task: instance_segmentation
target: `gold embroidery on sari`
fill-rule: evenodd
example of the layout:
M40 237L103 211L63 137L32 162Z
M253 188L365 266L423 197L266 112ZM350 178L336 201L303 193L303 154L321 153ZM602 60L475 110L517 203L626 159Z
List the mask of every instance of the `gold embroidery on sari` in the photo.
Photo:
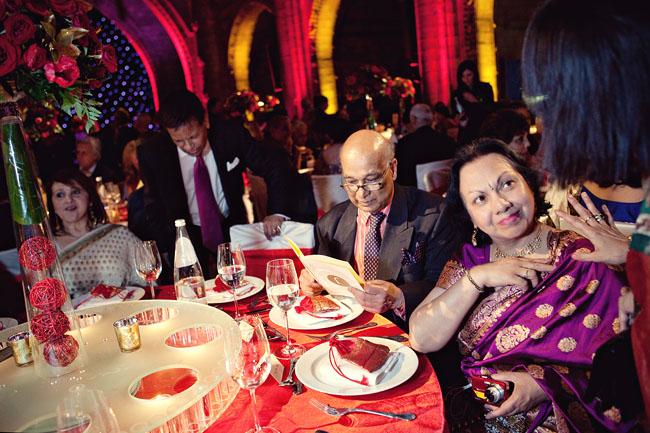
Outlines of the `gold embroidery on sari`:
M552 364L551 367L557 372L564 375L569 374L570 369L566 366L562 365Z
M620 331L620 323L618 318L617 318L613 320L612 324L612 328L615 334L618 334Z
M592 294L595 293L600 284L600 282L599 281L594 279L589 282L586 287L585 290L588 294Z
M540 379L540 380L544 379L544 368L539 365L535 364L529 364L527 368L528 373L534 378L536 379Z
M572 352L576 348L577 344L576 340L574 338L570 337L565 337L560 340L557 347L563 352L566 353Z
M539 318L545 318L549 317L552 313L554 309L552 305L548 304L541 304L536 308L535 315Z
M436 286L445 289L447 289L454 285L455 283L463 277L466 271L464 267L456 260L449 260L445 265L444 269L441 273Z
M558 279L557 284L556 284L559 290L564 291L570 290L575 281L574 277L570 275L564 275Z
M600 324L601 320L600 316L596 314L588 314L588 315L584 317L583 322L582 322L585 327L589 329L595 329Z
M547 329L545 326L541 326L531 334L531 338L537 340L542 338L546 335L548 330Z
M528 337L531 330L524 325L518 324L504 328L498 332L495 341L498 350L502 353L504 353L512 349L518 345Z
M568 317L572 315L576 310L576 308L575 304L569 302L569 303L565 304L559 311L558 314L562 317Z
M620 423L621 421L621 413L620 411L617 407L613 406L603 412L603 415L610 419L612 421L616 423Z

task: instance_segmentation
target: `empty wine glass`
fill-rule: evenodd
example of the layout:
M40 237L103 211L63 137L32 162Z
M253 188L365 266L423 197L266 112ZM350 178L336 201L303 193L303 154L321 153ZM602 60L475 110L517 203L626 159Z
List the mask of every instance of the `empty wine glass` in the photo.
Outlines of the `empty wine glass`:
M217 266L218 272L222 280L229 288L232 293L235 309L235 318L240 317L236 292L237 289L243 282L246 270L246 265L245 258L240 246L232 243L226 243L218 245L217 258Z
M57 406L57 433L120 433L120 428L117 419L113 410L107 401L102 391L88 388L84 385L74 385Z
M288 312L293 306L297 300L299 293L299 288L297 275L292 259L276 259L267 263L266 274L266 281L267 293L270 303L283 311L285 320L287 338L286 339L286 344L276 350L275 355L279 358L286 359L297 358L305 352L305 348L301 345L291 343L288 318Z
M161 272L162 266L161 258L155 241L149 240L137 244L134 251L134 260L137 273L145 280L150 290L152 299L155 299L154 284Z
M230 332L225 332L224 346L224 352L226 371L238 384L241 388L249 390L254 420L254 427L245 433L280 433L277 429L270 427L261 427L256 404L255 391L267 378L271 369L271 357L269 345L263 323L259 316L246 315L235 319L239 328L232 328Z

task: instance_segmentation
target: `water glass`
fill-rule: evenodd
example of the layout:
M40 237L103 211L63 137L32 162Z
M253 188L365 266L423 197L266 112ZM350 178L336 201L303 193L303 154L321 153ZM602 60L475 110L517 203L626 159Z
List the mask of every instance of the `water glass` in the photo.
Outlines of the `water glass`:
M88 388L84 385L74 385L63 398L57 407L57 433L120 433L120 428L117 419L113 410L108 403L102 391L94 389Z
M160 275L162 267L161 258L155 241L149 240L137 244L134 251L134 260L137 273L145 280L150 290L152 299L155 299L154 283Z
M267 263L266 274L266 279L267 295L271 304L283 311L286 329L286 344L276 350L275 354L277 358L286 359L297 358L305 352L305 348L301 345L291 343L288 319L288 312L293 307L297 300L299 295L299 287L298 280L293 260L289 259L276 259Z
M246 264L244 255L239 245L230 243L225 243L218 246L217 257L217 266L219 275L222 280L229 288L232 294L235 307L235 318L240 317L238 306L238 301L236 291L242 284L246 273Z
M280 433L274 427L261 427L256 404L255 389L266 381L271 369L271 355L269 345L263 323L259 316L244 315L236 319L237 327L225 332L223 348L224 352L226 371L241 388L249 390L254 421L254 427L246 433Z

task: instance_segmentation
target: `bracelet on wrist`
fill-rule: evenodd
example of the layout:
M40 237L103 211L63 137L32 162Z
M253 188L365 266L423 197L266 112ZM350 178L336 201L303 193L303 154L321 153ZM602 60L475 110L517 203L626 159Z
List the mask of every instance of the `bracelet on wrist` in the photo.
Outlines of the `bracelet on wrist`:
M471 277L470 272L468 269L465 273L469 281L475 288L479 293L481 293L485 292L485 288L484 288L477 284L475 280Z

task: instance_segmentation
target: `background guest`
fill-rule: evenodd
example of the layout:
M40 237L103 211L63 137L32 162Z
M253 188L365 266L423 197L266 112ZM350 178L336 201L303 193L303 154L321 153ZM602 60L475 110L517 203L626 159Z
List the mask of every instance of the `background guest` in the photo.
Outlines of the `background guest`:
M88 292L100 283L123 287L127 285L144 285L145 281L138 276L133 263L134 249L139 239L126 228L119 225L107 224L107 217L100 199L91 180L76 170L65 170L54 175L47 191L48 207L50 220L59 252L59 257L68 288L73 298Z
M87 177L94 181L96 177L101 176L104 182L119 182L120 177L114 169L107 165L102 160L101 140L93 136L83 135L76 141L76 155L79 171Z
M515 110L507 109L501 109L489 115L482 124L478 135L483 138L495 138L500 140L507 144L510 149L522 160L528 162L530 155L529 151L530 143L528 140L528 135L530 127L529 121L521 114Z
M458 139L460 144L466 144L478 137L478 132L481 124L492 109L494 98L493 90L490 84L479 80L478 69L474 60L465 60L458 65L457 72L457 78L458 86L453 93L452 109L461 116L459 117L460 127Z
M414 131L397 142L395 155L399 165L397 172L397 183L406 186L417 186L416 165L436 161L446 160L452 158L456 150L456 144L449 138L433 129L431 125L433 120L433 113L427 104L420 103L415 105L410 109L409 119Z

